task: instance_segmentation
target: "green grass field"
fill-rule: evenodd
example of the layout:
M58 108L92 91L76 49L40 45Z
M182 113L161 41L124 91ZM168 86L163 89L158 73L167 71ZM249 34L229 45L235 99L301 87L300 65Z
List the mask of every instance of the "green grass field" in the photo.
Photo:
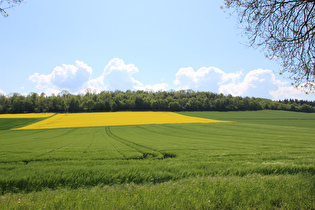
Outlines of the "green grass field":
M0 190L1 194L0 209L34 208L65 209L73 208L80 209L230 209L238 208L279 209L315 209L315 114L311 114L279 111L257 111L255 112L181 112L181 114L212 119L234 121L234 123L139 125L126 126L14 131L9 129L18 127L38 121L38 119L0 119Z

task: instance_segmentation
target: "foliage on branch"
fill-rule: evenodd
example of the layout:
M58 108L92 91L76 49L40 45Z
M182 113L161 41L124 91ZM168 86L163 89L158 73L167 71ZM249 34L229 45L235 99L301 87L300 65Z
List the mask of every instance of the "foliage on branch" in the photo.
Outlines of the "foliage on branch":
M258 46L266 49L266 56L270 58L275 58L280 60L283 67L281 74L285 73L289 73L289 77L294 81L291 85L301 86L311 91L315 89L315 0L225 0L225 4L227 8L234 8L241 24L249 38L251 46Z

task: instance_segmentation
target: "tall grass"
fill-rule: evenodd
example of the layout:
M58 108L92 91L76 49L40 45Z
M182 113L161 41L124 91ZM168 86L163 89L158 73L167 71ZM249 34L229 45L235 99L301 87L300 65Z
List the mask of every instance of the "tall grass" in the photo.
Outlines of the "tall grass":
M268 111L257 112L186 112L182 114L215 119L230 120L229 115L235 123L219 124L195 124L151 125L61 129L18 131L4 130L0 131L0 178L1 208L19 208L16 201L21 198L20 207L35 208L112 208L129 209L133 208L150 209L231 208L239 207L248 208L273 208L310 209L315 208L314 194L315 190L315 129L315 114Z
M45 189L39 192L8 194L1 196L0 205L3 209L15 209L24 208L41 209L45 208L52 209L152 209L232 209L236 208L249 209L312 209L315 207L314 186L314 177L300 174L296 175L276 175L264 176L256 174L251 174L243 177L235 176L193 177L176 181L170 181L159 184L148 183L139 185L134 183L109 186L103 185L99 185L95 187L81 187L75 190L67 188L59 188L55 190Z

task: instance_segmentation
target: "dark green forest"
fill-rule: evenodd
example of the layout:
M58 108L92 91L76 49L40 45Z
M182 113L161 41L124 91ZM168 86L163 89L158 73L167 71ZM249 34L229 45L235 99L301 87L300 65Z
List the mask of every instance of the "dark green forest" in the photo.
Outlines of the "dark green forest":
M87 89L85 94L79 94L75 95L71 94L67 91L61 91L58 95L46 96L44 92L40 94L32 93L26 96L16 93L6 96L0 95L0 114L11 113L30 113L53 112L88 112L121 111L231 111L262 110L267 109L274 110L282 110L304 112L315 112L315 101L309 101L293 99L289 99L278 101L267 99L251 97L252 98L219 94L208 92L196 92L192 90L166 91L153 92L141 91L133 91L129 90L125 92L121 91L103 91L99 93L94 93Z

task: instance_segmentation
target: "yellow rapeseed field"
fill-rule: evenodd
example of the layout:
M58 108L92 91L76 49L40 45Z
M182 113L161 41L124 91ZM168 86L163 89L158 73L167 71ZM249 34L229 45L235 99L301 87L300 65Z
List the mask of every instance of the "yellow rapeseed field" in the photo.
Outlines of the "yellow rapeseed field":
M49 117L55 114L53 113L29 113L25 114L0 114L0 118L44 118Z
M64 128L83 127L113 126L128 125L160 124L188 123L205 123L228 122L209 119L194 117L186 116L170 112L115 112L113 113L80 113L62 114L58 114L50 118L44 120L15 130L40 129Z

